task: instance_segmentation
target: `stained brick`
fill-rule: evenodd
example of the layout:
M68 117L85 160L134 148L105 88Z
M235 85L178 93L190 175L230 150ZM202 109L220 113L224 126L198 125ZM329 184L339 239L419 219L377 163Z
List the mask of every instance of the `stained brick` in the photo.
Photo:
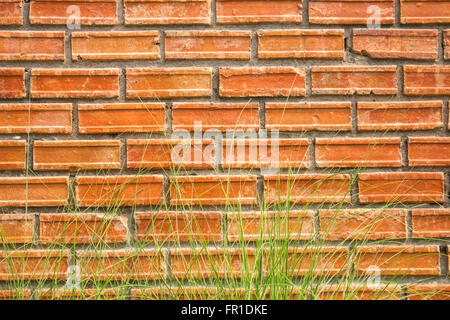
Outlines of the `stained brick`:
M64 32L52 32L48 31L44 32L26 31L0 31L0 60L36 60L40 61L45 60L64 60L65 49L64 48Z
M408 65L404 67L404 95L416 95L420 96L427 95L431 96L434 95L450 95L450 66L416 66Z
M3 300L29 300L31 296L31 290L27 289L19 288L21 289L13 290L0 290L0 299Z
M407 24L416 23L420 24L443 23L450 23L450 8L447 0L400 0L400 22L403 24Z
M37 300L123 300L127 297L125 289L119 287L115 288L106 288L102 287L91 289L87 288L79 289L65 289L57 288L53 287L53 288L44 289L40 290L35 290L34 295Z
M383 284L375 285L354 284L346 286L338 284L336 285L322 285L317 287L317 290L311 293L315 300L399 300L403 297L401 286L394 284Z
M433 283L431 284L425 284L411 285L407 286L406 293L408 300L450 300L450 284L441 284Z
M25 81L25 72L24 68L2 68L0 71L0 98L22 98L26 96L24 79Z
M442 208L438 209L416 209L412 210L412 236L418 238L450 238L450 209Z
M24 140L17 141L11 140L0 140L0 170L24 170L26 167L26 141Z
M130 292L131 300L233 300L237 299L242 300L247 296L247 290L242 288L224 288L197 286L199 287L186 286L182 287L164 287L160 286L155 288L133 289Z
M443 35L444 51L444 59L450 60L450 29L448 29L443 31Z
M450 137L410 137L408 141L408 158L409 166L417 166L421 167L428 166L450 166Z
M31 243L33 239L34 223L36 217L32 214L19 214L4 214L0 215L0 243L4 244L13 243Z
M22 25L22 14L23 2L20 0L2 0L0 3L0 25Z

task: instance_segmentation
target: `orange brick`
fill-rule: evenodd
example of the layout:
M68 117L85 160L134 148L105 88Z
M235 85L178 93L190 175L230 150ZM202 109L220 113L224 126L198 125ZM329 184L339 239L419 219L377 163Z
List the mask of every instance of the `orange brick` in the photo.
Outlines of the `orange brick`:
M138 60L147 59L159 59L159 35L157 31L135 31L123 32L110 31L106 32L74 32L71 34L72 48L72 59L81 61L84 60L129 60L134 59Z
M218 241L222 241L222 214L219 212L190 211L178 212L173 211L169 212L163 212L137 212L135 215L137 240L145 242L157 242L164 243L168 241L175 242L189 242L189 243Z
M166 59L242 59L246 60L250 59L251 32L247 31L221 31L172 31L166 32L165 45L165 55Z
M431 29L377 29L355 29L353 32L353 50L357 53L374 58L423 59L432 59L434 60L438 58L438 31Z
M261 23L265 22L282 23L302 23L302 0L217 0L216 4L217 16L217 23Z
M412 210L412 232L413 237L422 238L450 238L450 209L440 208L438 209L416 209Z
M354 267L358 275L370 275L375 271L379 271L381 275L397 276L416 275L429 276L433 275L440 276L439 259L440 261L439 246L368 246L366 247L360 247L356 248L354 264Z
M143 249L138 250L126 250L122 249L120 250L82 251L78 252L77 265L80 267L81 279L99 281L132 280L148 280L161 279L165 276L164 251Z
M109 98L118 97L119 91L119 69L33 69L31 72L31 96L34 98Z
M248 290L241 288L226 288L208 287L204 286L200 287L195 287L183 286L183 288L179 287L164 287L160 286L155 288L133 289L130 290L131 300L233 300L237 299L242 300L249 296L253 297L253 290Z
M82 169L120 169L120 140L97 140L93 141L81 140L66 140L64 141L34 141L34 170L69 170L74 171Z
M264 193L265 200L269 203L287 202L294 203L337 202L350 203L350 177L347 175L309 174L281 174L279 175L268 175L264 176Z
M450 166L450 137L410 137L408 141L408 154L409 166L417 166L421 167L428 166Z
M34 291L35 299L38 300L124 300L126 297L126 289L122 288L109 288L100 287L93 289L86 288L80 289L63 289L53 288L38 290Z
M13 243L31 243L33 239L34 222L35 218L33 214L2 214L0 217L0 243L4 244Z
M65 52L64 47L64 32L56 32L14 31L0 31L0 60L64 60L64 56Z
M406 210L394 209L338 209L334 210L322 210L319 212L320 222L320 229L321 237L327 240L372 240L391 239L406 238Z
M404 67L404 95L416 95L420 96L427 95L450 95L450 66L413 66L408 65Z
M294 103L275 103L267 102L265 108L265 127L269 130L294 131L316 130L321 131L332 131L336 130L347 131L351 130L351 102L310 102L306 103L302 102Z
M163 197L163 189L164 177L161 175L142 175L138 176L107 176L101 177L92 176L76 177L76 198L79 206L87 207L94 206L109 207L124 206L147 205L156 205L161 204Z
M306 68L282 67L253 67L251 68L220 68L220 77L219 95L226 97L230 97L269 96L302 96L306 94L305 82Z
M420 24L443 23L450 23L450 8L447 0L401 0L400 5L401 15L400 20L402 24L418 23Z
M224 139L222 142L222 166L228 168L262 168L266 167L295 168L306 168L310 166L309 155L309 139L241 139Z
M260 212L235 212L227 214L227 235L229 241L256 241L285 240L307 240L312 238L314 234L313 216L313 212L308 210L291 210L287 211L271 211L262 213Z
M174 131L183 129L191 131L194 131L196 127L196 122L200 124L199 130L205 131L213 129L221 131L232 130L246 130L248 129L259 130L259 119L258 104L254 103L225 103L197 102L195 103L174 103L172 107L172 127Z
M444 59L450 60L450 29L448 29L443 31L443 35L444 51Z
M0 207L11 206L27 207L54 206L63 206L67 204L69 192L68 191L68 185L69 181L67 177L58 177L52 176L50 177L6 177L0 178Z
M390 173L363 173L359 175L359 198L362 203L379 202L444 202L444 177L442 173L434 172L392 172Z
M14 290L0 290L0 300L29 300L31 296L31 291L32 290L20 288L22 289Z
M352 95L356 94L361 95L373 94L380 95L393 95L397 93L396 66L321 66L312 68L312 94L327 94Z
M407 299L410 300L450 300L450 284L441 284L434 283L430 284L409 285L407 288Z
M22 11L23 5L21 0L0 0L0 25L22 25Z
M47 214L41 213L39 217L40 227L39 225L40 241L43 244L75 244L114 243L122 243L126 241L127 237L127 217L99 214L59 214L53 213Z
M68 250L16 250L12 251L0 251L0 280L11 280L15 281L30 280L55 280L59 279L63 280L68 278L69 254Z
M127 98L131 99L150 98L164 98L212 96L212 68L200 68L190 67L188 68L135 68L127 69Z
M159 24L163 25L168 24L210 24L211 20L211 5L210 0L125 0L125 23L137 25L140 24Z
M312 294L314 300L400 300L402 297L402 291L400 286L395 284L383 284L375 285L355 284L349 285L340 284L336 285L320 285Z
M25 78L25 72L24 68L0 68L0 98L23 98L26 96L24 80Z
M213 168L215 163L214 154L214 140L195 140L157 139L146 140L142 139L129 139L127 142L127 168L167 169L176 169L174 168L191 169L196 168L200 169Z
M81 104L78 106L79 132L85 134L144 132L164 132L166 128L165 113L165 103L120 103L118 104Z
M406 130L427 130L443 127L443 101L387 101L385 102L358 102L357 108L358 130L365 131Z
M24 170L26 167L26 141L24 140L17 141L11 140L0 140L0 170Z
M325 30L266 30L258 31L258 57L262 59L291 58L313 58L336 59L344 59L344 30Z
M364 1L352 0L313 0L309 2L309 22L313 24L365 24L393 24L395 21L395 17L394 0L368 0ZM378 19L373 18L378 16Z
M72 1L50 0L35 0L30 3L30 12L29 16L31 24L66 24L70 23L75 24L78 22L83 25L112 25L118 22L116 14L117 6L117 0L76 0ZM77 6L79 10L77 10L70 6ZM76 18L78 13L80 18L76 19Z
M401 167L402 163L401 148L401 138L316 138L315 149L316 162L318 167Z
M256 204L257 200L257 192L256 187L257 181L257 177L252 175L230 175L208 176L205 175L201 176L181 176L171 177L170 194L170 201L171 205L212 205L229 204L233 205L238 203L244 205Z

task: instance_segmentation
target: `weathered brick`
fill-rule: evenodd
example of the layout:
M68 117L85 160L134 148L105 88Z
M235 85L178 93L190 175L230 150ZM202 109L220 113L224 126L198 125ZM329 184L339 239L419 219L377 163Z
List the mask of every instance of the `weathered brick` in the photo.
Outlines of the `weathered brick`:
M69 192L68 191L68 185L69 181L67 177L50 176L52 177L6 177L0 178L0 207L14 206L25 207L58 206L63 206L67 204Z
M351 130L351 102L316 102L280 103L276 103L268 102L265 106L265 127L269 130L294 131L319 130L320 131L331 131L338 130L347 131Z
M357 106L358 130L364 131L407 130L428 130L443 127L443 101L406 101L364 102L358 101Z
M165 103L120 103L118 104L81 104L78 106L79 132L85 134L118 133L145 132L164 132L166 128L165 113Z
M35 218L34 214L19 214L4 214L0 215L0 243L4 244L13 243L31 243L33 239L34 223Z
M379 95L393 95L397 93L396 66L321 66L312 68L312 94L353 95L355 94L362 95L374 94Z
M34 170L65 170L76 171L82 169L120 169L120 140L61 140L59 141L35 141L33 157L34 161Z
M74 214L70 213L60 214L53 213L47 214L41 213L39 217L39 239L42 244L75 244L122 243L126 241L127 237L127 217L123 216L118 216L99 214Z
M395 284L386 284L382 283L377 285L370 284L370 285L359 284L343 285L345 284L329 285L324 285L318 286L316 290L312 290L311 294L314 300L400 300L402 297L402 290L400 286Z
M401 167L402 163L401 148L401 138L316 138L315 147L315 154L317 166L322 167Z
M444 51L444 59L450 60L450 29L448 29L443 31L443 35Z
M25 81L25 72L24 68L0 68L0 98L22 98L26 96L24 79Z
M331 202L342 203L350 203L350 176L340 174L336 175L322 174L281 174L279 175L268 175L264 176L264 197L267 202L272 203L284 202L297 203L321 203Z
M344 30L329 30L325 29L323 30L262 30L258 31L258 57L262 59L291 58L299 58L344 59Z
M158 24L162 25L183 24L211 24L211 5L210 0L125 0L125 23L134 25L143 24Z
M427 95L450 95L450 66L444 66L440 65L432 66L416 66L408 65L404 67L404 95L416 95L420 96Z
M31 72L31 94L32 98L111 98L118 97L119 91L119 69L33 69Z
M130 60L157 59L160 57L159 50L159 35L157 31L129 31L125 32L113 31L105 32L75 32L71 33L72 54L72 59L80 61L85 60Z
M408 140L408 160L409 166L417 166L421 167L428 166L450 166L450 137L410 137Z
M54 32L48 31L44 32L36 31L0 31L0 60L36 60L40 61L45 60L64 60L65 49L64 48L64 32Z
M359 198L362 203L379 202L444 202L444 177L442 173L436 172L391 172L389 173L363 173L359 175Z
M257 200L257 192L256 187L257 181L257 177L253 175L227 175L209 176L204 175L200 176L175 176L171 177L170 194L170 203L173 205L212 205L229 204L233 205L238 203L244 205L256 204Z
M131 300L233 300L237 299L242 300L248 297L248 290L241 288L224 288L197 286L199 287L184 286L183 288L179 287L166 287L160 286L155 288L133 289L130 292ZM253 297L254 295L249 296Z
M27 289L19 288L21 289L13 290L0 290L0 299L3 300L29 300L31 296L31 290Z
M450 238L450 209L444 208L440 208L438 209L416 209L412 210L412 236L418 238Z
M421 24L442 23L450 23L450 8L447 0L400 0L400 22L403 24L417 23Z
M36 300L122 300L126 299L126 289L118 287L116 288L108 288L100 287L91 289L87 288L79 289L62 289L53 287L53 288L38 290L34 291L34 296Z
M2 0L0 3L0 25L22 25L22 16L23 2L20 0Z
M438 58L438 31L431 29L355 29L353 32L353 50L357 53L373 58L423 59L432 59L434 60Z
M306 94L305 82L306 68L282 67L251 67L249 68L220 68L220 72L219 79L220 79L219 92L221 96L227 97L272 96L302 96Z
M164 177L161 175L142 175L138 176L85 176L76 178L76 197L78 206L89 207L91 206L98 207L135 206L136 205L154 205L161 204L163 197L163 189Z
M126 84L127 98L133 99L148 98L167 98L212 96L212 69L207 67L201 68L190 67L188 68L133 68L127 69L127 82Z
M26 167L26 146L27 144L25 140L16 141L14 140L0 140L0 170L24 170Z
M450 300L450 284L443 284L433 283L431 284L421 284L411 285L407 286L406 293L408 300Z

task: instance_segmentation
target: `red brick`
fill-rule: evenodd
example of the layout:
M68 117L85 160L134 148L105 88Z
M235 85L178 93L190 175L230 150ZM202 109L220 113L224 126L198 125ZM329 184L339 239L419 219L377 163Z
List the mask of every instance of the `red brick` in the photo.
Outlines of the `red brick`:
M427 95L450 95L450 66L408 66L404 66L404 95L416 95L420 96Z
M440 275L439 261L440 259L439 246L368 246L366 247L357 247L355 253L354 267L358 275L370 275L376 270L374 267L378 268L381 275L385 275L401 277L408 275L435 276Z
M47 214L41 213L39 217L40 227L39 225L40 241L43 244L67 244L122 243L126 241L127 237L127 217L99 214L59 214L53 213Z
M165 103L120 103L118 104L81 104L78 106L79 132L84 134L119 133L144 132L164 132L166 128L165 113Z
M323 30L264 30L258 31L258 58L263 59L290 58L312 58L335 59L344 59L344 30L329 30L325 29Z
M119 69L33 69L31 72L31 96L34 98L109 98L118 97L119 91Z
M256 254L255 249L241 249L235 248L231 249L213 248L205 247L200 249L178 249L171 252L170 258L173 276L180 279L204 279L211 278L215 279L220 278L234 278L249 277L255 272L254 267L256 260Z
M408 141L408 154L409 166L417 166L421 167L430 166L450 166L450 137L410 137Z
M438 58L438 31L431 29L377 29L355 29L353 32L353 50L357 53L374 58L423 59L432 59L434 60Z
M64 60L65 51L64 48L64 32L52 32L48 31L44 32L26 31L0 31L0 60Z
M280 175L268 175L264 176L264 182L265 200L270 203L286 202L295 203L327 203L331 202L342 203L350 203L350 177L346 175L312 174L282 174Z
M310 166L309 153L309 139L241 139L224 139L222 142L222 166L228 168L260 168L269 167L292 168L307 168Z
M118 287L119 288L104 288L102 285L97 288L93 289L86 288L80 289L65 289L53 288L38 290L34 291L35 299L38 300L124 300L126 297L126 289Z
M327 94L350 95L358 94L363 95L373 94L380 95L393 95L397 93L396 66L321 66L312 68L312 94Z
M176 242L189 242L189 243L218 241L222 241L222 214L219 212L190 211L178 212L173 211L165 212L137 212L135 215L137 240L145 242L153 242L166 243L167 241Z
M306 68L282 67L252 67L250 68L220 68L220 78L219 95L226 97L240 97L259 96L263 97L280 96L302 96L306 94L305 82Z
M401 148L401 138L316 138L315 149L316 162L318 167L401 167L402 163Z
M131 31L125 32L109 31L107 32L74 32L71 34L72 52L72 59L80 61L85 60L128 60L159 59L159 35L157 31Z
M0 251L0 280L14 281L33 280L49 280L68 279L69 253L67 250L15 250L13 251Z
M13 141L15 140L0 140L0 170L24 170L26 167L26 140Z
M366 1L350 0L313 0L309 2L309 22L315 24L368 24L393 24L395 21L395 17L394 0L370 0ZM372 19L379 13L379 20Z
M291 210L287 211L271 211L262 213L260 212L235 212L227 214L227 235L229 241L256 241L285 240L307 240L312 238L314 234L313 216L313 212L308 210Z
M257 181L257 177L252 175L230 175L208 176L204 175L202 176L181 176L171 177L170 194L170 201L171 205L204 205L237 204L248 205L257 203L257 192L256 187Z
M67 177L50 176L52 177L6 177L0 178L0 207L11 206L26 207L59 206L63 206L67 204L69 192L68 191L68 185L69 181Z
M358 130L365 131L406 130L427 130L443 127L443 101L387 101L385 102L358 102L357 108Z
M441 284L434 283L430 284L409 285L407 288L407 299L410 300L450 300L450 284Z
M450 238L450 209L440 208L438 209L416 209L412 210L412 233L413 237L422 238Z
M30 2L30 12L29 16L31 24L66 24L70 23L74 24L79 21L80 24L85 25L112 25L118 22L116 14L117 6L117 0L76 0L72 1L50 0L34 0ZM80 16L78 20L73 17L78 13L76 10L70 9L70 6L77 6L79 9Z
M94 206L108 207L146 205L154 205L161 204L163 197L163 189L164 177L161 175L141 175L139 176L85 176L76 178L76 198L79 206L87 207Z
M33 239L34 222L35 218L33 214L2 214L0 217L0 243L4 244L13 243L31 243Z
M392 172L390 173L363 173L359 175L359 198L362 203L379 202L444 202L444 177L442 173L434 172Z
M20 288L22 289L12 290L0 290L0 300L29 300L31 296L31 291L32 290Z
M201 68L189 67L187 68L135 68L127 69L127 98L131 99L150 98L167 98L212 96L212 68Z
M192 168L202 169L213 168L215 163L214 154L215 149L213 140L201 140L153 139L146 140L142 139L129 139L127 142L127 168L166 169L173 169L177 168L186 169L194 169Z
M382 284L376 285L354 284L349 285L345 284L329 285L322 285L316 288L317 292L312 292L313 299L316 300L400 300L402 297L402 291L400 286L395 284Z
M25 78L25 72L24 68L0 68L0 98L23 98L26 96L24 80Z
M130 294L132 300L237 300L235 299L243 300L249 297L254 297L253 290L249 290L242 288L229 288L207 287L203 286L195 287L186 286L180 287L167 287L159 286L161 287L137 289L131 289Z
M218 23L261 23L265 22L282 23L302 23L302 0L221 0L217 0L216 5Z
M165 45L165 55L166 59L241 59L246 60L250 59L251 32L247 31L221 31L172 31L166 32Z
M323 131L335 131L333 130L347 131L351 130L351 102L316 102L280 103L275 103L267 102L265 108L265 127L269 130L294 131L314 130Z
M127 250L122 249L120 250L82 251L77 253L78 256L77 263L80 269L81 279L85 280L104 281L127 280L148 280L161 279L165 276L164 251L160 250L150 250L146 249L134 250L129 249Z
M447 0L401 0L400 5L401 15L400 20L402 24L417 23L421 24L442 23L450 23L450 8Z
M172 127L174 131L183 129L191 131L195 130L197 121L200 125L198 130L206 131L212 129L221 131L232 130L249 130L247 129L259 130L259 115L257 103L223 103L201 102L193 103L173 103L172 110Z
M34 170L65 170L76 171L82 169L90 170L91 169L120 169L120 140L96 140L92 141L82 140L62 140L60 141L34 141Z
M125 0L125 24L158 24L162 25L183 24L211 24L211 5L210 0Z
M372 240L391 239L406 238L406 210L394 209L338 209L334 210L322 210L319 212L321 237L327 240Z
M448 29L443 31L443 35L444 51L444 59L450 60L450 29Z
M20 0L2 0L0 3L0 25L22 25L22 14L23 2Z

